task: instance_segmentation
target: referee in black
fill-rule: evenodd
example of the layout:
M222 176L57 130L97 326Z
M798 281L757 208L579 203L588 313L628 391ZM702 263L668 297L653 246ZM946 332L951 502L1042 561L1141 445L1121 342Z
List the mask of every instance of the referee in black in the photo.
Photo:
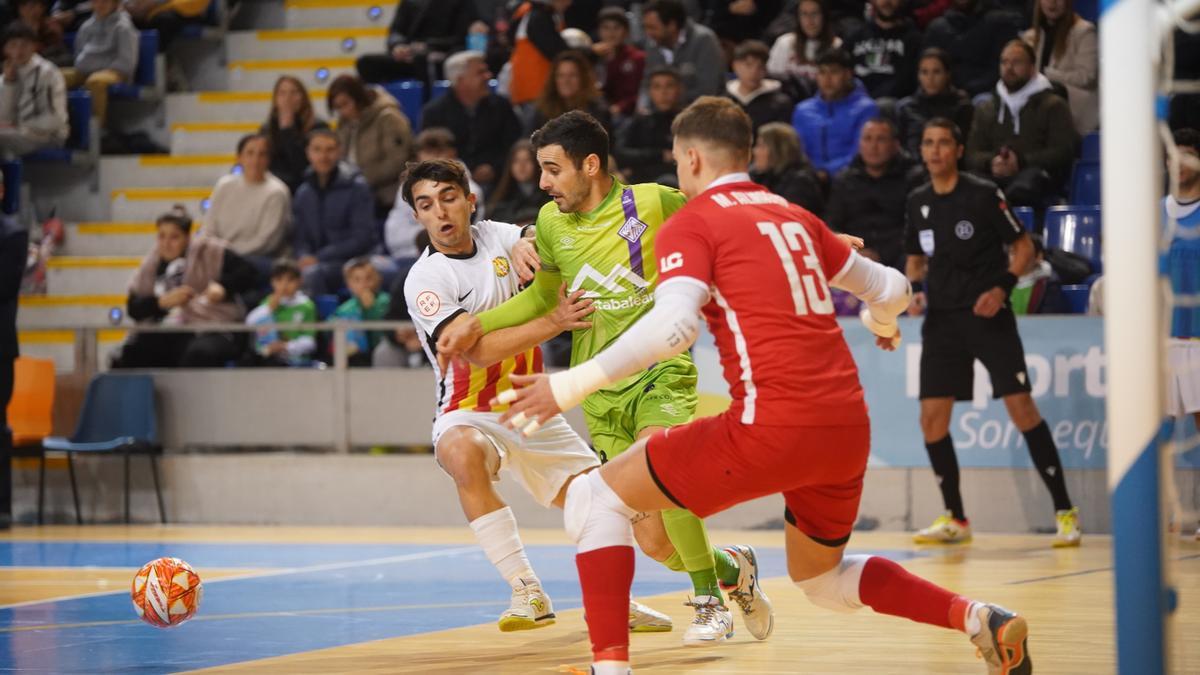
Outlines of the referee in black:
M992 182L959 171L958 164L965 152L961 132L948 118L933 118L924 127L920 151L931 180L908 195L906 218L907 275L916 290L910 315L928 309L922 329L923 348L920 365L920 423L931 464L939 481L947 513L914 537L917 543L962 543L970 540L971 532L959 489L959 468L949 431L953 402L972 399L974 362L977 358L990 373L995 398L1002 398L1012 420L1027 441L1031 458L1054 499L1057 525L1056 547L1079 545L1078 514L1067 493L1059 454L1049 428L1032 399L1023 348L1007 297L1035 252L1031 239L1009 209L1002 191Z
M7 418L7 408L13 391L14 361L18 355L16 323L18 295L28 253L28 235L15 214L0 213L0 530L8 529L12 521L12 482L11 477L12 437ZM0 198L3 198L3 176L0 174Z

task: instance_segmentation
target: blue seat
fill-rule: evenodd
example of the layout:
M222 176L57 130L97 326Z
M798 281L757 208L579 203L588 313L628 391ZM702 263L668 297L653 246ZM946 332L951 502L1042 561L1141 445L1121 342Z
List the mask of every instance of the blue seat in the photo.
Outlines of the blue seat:
M1090 260L1094 273L1102 273L1101 244L1101 211L1099 206L1054 206L1047 209L1045 221L1045 244L1047 248L1056 248L1077 254Z
M425 86L420 80L401 80L382 84L383 88L399 102L403 111L410 121L414 132L419 131L421 118L421 110L425 100Z
M1012 209L1014 214L1022 223L1026 232L1034 233L1035 227L1035 215L1033 207L1023 206L1017 206Z
M1099 162L1101 158L1100 155L1100 132L1092 132L1083 137L1081 149L1081 160L1087 162Z
M159 35L157 30L148 30L140 32L137 64L132 82L113 85L109 87L110 96L117 99L156 100L162 96L165 87L164 76L165 65L160 64L159 53Z
M1097 23L1099 16L1099 0L1076 0L1073 4L1073 10L1083 18L1093 23Z
M1072 285L1063 285L1061 289L1070 314L1086 314L1088 309L1090 294L1090 286L1087 284L1076 284Z
M78 453L120 453L124 460L124 514L126 523L130 522L130 455L136 453L149 455L160 517L164 524L166 519L158 474L157 455L161 450L159 444L153 379L148 375L127 375L101 374L92 379L88 387L74 434L70 438L50 437L43 440L44 449L65 452L67 456L77 520L80 520L78 495L73 466L73 454Z
M438 98L450 89L451 84L449 80L436 80L432 85L429 96L429 100L431 101Z
M316 305L318 321L325 321L333 314L341 303L339 296L335 294L324 294L316 296L314 304Z
M1091 161L1080 160L1076 162L1072 175L1070 189L1070 203L1076 205L1097 205L1101 203L1101 172L1099 160Z

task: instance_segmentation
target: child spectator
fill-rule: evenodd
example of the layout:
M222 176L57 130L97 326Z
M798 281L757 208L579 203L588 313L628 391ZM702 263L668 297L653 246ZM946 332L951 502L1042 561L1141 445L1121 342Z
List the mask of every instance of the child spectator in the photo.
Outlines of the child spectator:
M48 6L45 0L18 0L17 7L19 20L33 30L36 36L38 54L56 66L61 67L71 66L74 60L71 52L67 47L64 40L64 33L60 24L50 19L47 15Z
M782 84L778 81L767 77L766 64L769 52L768 47L758 40L748 40L735 47L732 65L736 78L727 83L726 95L738 103L750 117L755 133L762 125L772 122L786 122L790 120L794 104L792 98L782 91Z
M92 96L93 114L103 128L107 119L108 89L111 85L131 81L135 73L138 60L139 35L128 14L119 8L119 0L92 0L93 15L80 27L75 40L75 67L62 69L68 87L84 86Z
M27 154L43 148L61 147L69 134L69 126L64 79L57 67L36 53L36 37L30 27L18 21L13 23L5 33L3 73L0 77L0 154L12 157Z
M592 52L600 58L603 77L603 93L610 106L609 112L614 119L631 115L634 111L645 66L645 52L629 44L630 22L625 10L620 7L606 7L599 12L599 41L592 46Z
M300 290L302 278L299 266L293 260L281 259L273 264L270 274L270 281L273 292L246 317L246 325L315 323L317 319L316 307L312 300ZM316 349L315 330L289 330L278 327L263 327L257 334L255 350L263 365L276 366L303 366L309 364Z
M823 180L827 180L849 164L856 154L861 130L866 121L878 115L878 108L867 92L862 82L854 79L852 58L843 49L832 49L818 57L818 94L796 105L792 122L819 175L824 174Z
M1035 253L1010 294L1009 300L1015 315L1068 313L1067 305L1062 290L1062 284L1050 263L1045 258L1045 250L1041 237L1032 233L1031 237Z
M676 183L674 158L672 152L673 138L671 132L672 121L682 108L683 84L679 72L670 66L661 66L647 74L649 96L652 107L650 112L639 113L628 120L617 133L614 154L619 164L628 174L627 178L634 183L653 182L672 184Z
M379 292L383 280L368 255L347 261L343 269L346 285L349 289L352 297L337 308L331 319L354 322L385 320L391 301L390 295L386 292ZM361 367L371 365L372 353L382 337L380 331L349 330L347 334L347 346L350 365Z
M274 86L272 97L272 107L268 118L259 131L268 137L271 152L269 168L270 173L285 183L293 195L299 187L309 164L306 154L307 134L317 129L328 129L328 123L316 116L307 90L301 81L293 76L285 75L278 78Z

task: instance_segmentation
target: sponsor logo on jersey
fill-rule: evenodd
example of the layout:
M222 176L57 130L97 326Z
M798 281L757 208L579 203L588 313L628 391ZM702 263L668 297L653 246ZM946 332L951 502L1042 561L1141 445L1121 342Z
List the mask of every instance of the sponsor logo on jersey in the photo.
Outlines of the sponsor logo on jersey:
M652 296L646 293L650 283L623 265L617 263L607 275L602 275L591 265L585 263L571 284L569 292L573 292L587 285L591 286L585 292L583 297L595 299L601 297L601 293L596 288L602 289L609 294L619 294L634 293L634 303L630 304L631 297L620 300L598 301L594 305L599 309L619 309L652 303Z
M434 291L424 291L416 296L416 304L419 312L426 317L435 315L440 309L440 298Z
M961 240L967 240L971 238L975 232L973 224L969 221L964 220L958 222L955 226L955 235Z
M560 243L564 250L573 249L576 242L575 238L570 236L564 236L560 239Z
M683 266L683 254L680 252L675 252L660 258L660 273L664 274L672 270L679 268Z
M635 217L629 217L618 231L618 235L630 242L637 242L642 236L648 228L648 225Z
M509 260L505 257L501 256L493 259L492 261L497 278L503 278L509 274L510 268Z

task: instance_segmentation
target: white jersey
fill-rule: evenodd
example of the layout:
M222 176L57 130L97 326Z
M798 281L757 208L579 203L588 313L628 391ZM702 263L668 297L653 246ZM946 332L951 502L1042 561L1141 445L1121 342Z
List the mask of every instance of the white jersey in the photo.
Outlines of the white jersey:
M509 374L530 374L542 371L541 348L535 347L486 368L477 368L463 361L453 362L444 374L437 366L436 341L441 327L462 312L476 314L498 306L518 292L520 282L510 262L511 249L521 238L522 228L510 224L485 220L470 226L475 249L470 255L449 255L427 248L411 269L405 283L405 297L411 318L421 335L424 347L438 377L437 416L457 410L484 412L499 412L508 406L489 406L489 401L500 392L511 388Z

